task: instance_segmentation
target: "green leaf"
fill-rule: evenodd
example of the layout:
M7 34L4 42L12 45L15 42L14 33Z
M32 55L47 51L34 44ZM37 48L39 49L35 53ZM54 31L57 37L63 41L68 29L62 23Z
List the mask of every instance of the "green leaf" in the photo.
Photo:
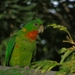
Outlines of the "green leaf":
M59 71L54 75L67 75L71 74L72 75L73 72L75 75L75 59L67 62L65 62L61 65Z
M73 51L71 50L67 50L64 54L61 59L60 64L62 64L65 60Z
M64 53L69 49L65 48L61 48L58 52L59 54Z
M64 26L55 24L52 24L47 26L48 27L53 26L51 27L56 28L60 30L61 31L63 31L67 32L67 28Z
M40 68L42 73L43 73L47 71L49 71L56 66L60 64L55 61L49 60L43 60L45 61L40 61L32 63L32 65L33 63L32 68L36 68L35 72L36 70L37 72Z
M4 14L0 14L0 19L3 19L5 15Z

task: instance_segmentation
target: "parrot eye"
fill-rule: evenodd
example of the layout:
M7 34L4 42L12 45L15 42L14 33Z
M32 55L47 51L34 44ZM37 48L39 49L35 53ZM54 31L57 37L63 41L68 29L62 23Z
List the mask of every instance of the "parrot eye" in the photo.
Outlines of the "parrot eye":
M38 24L36 23L33 25L38 26Z

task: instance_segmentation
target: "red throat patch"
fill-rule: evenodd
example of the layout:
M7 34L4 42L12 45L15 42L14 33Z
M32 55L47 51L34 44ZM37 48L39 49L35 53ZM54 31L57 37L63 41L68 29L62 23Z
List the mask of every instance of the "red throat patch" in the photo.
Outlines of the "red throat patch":
M27 37L33 39L31 40L36 40L38 33L38 31L36 30L33 31L26 34L28 35L26 35Z

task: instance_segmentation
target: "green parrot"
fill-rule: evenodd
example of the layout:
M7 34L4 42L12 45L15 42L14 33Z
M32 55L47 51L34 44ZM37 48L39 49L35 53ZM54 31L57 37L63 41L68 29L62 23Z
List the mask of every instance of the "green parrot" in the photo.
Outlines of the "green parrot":
M38 33L43 32L44 29L42 25L42 21L38 19L37 19L35 20L34 20L28 23L20 30L14 35L11 37L6 48L5 61L5 65L8 66L17 66L15 65L23 67L25 66L29 66L32 60L36 53L36 41Z

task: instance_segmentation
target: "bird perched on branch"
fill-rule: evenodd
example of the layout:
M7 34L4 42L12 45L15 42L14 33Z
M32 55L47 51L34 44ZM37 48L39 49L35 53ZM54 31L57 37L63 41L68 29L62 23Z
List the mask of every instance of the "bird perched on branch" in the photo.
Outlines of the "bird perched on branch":
M20 30L14 35L11 37L8 43L6 50L5 61L5 65L8 66L16 66L17 65L22 67L27 66L29 66L33 57L35 56L36 52L36 41L38 33L43 32L44 29L42 25L42 21L38 19L36 20L34 20L28 23Z

